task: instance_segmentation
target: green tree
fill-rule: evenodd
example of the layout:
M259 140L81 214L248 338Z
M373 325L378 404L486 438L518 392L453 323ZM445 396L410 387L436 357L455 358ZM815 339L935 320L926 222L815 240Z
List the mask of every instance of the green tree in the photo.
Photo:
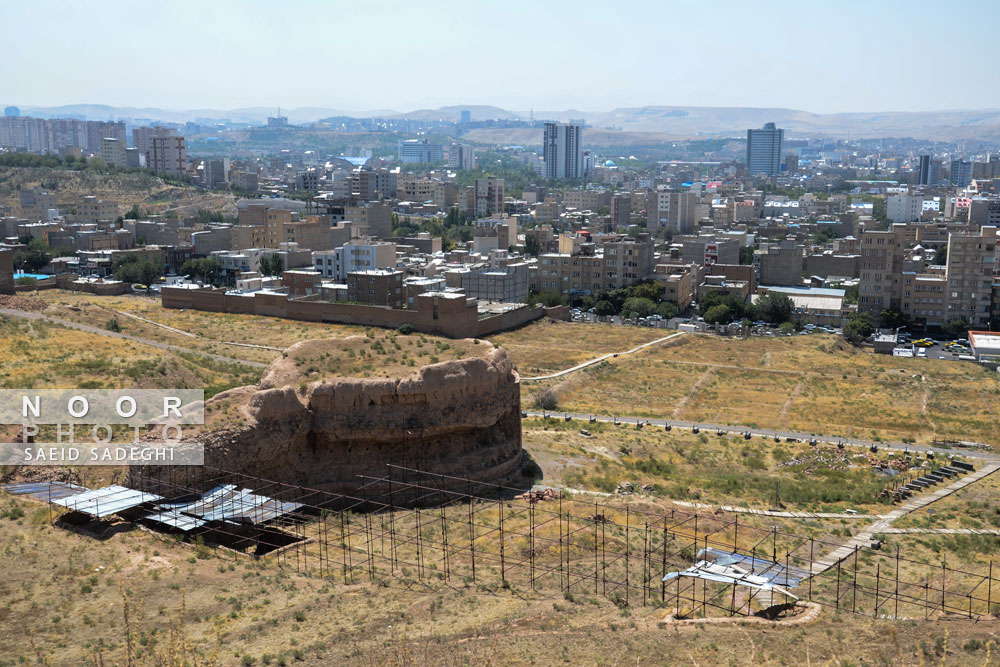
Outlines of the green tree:
M13 258L15 266L25 272L36 272L48 265L52 258L51 252L47 244L40 239L31 239L27 245L27 249L16 253Z
M656 313L665 319L670 319L677 316L678 312L677 306L671 302L667 301L663 301L656 305Z
M934 255L933 260L933 264L938 265L945 265L947 262L948 245L946 244L937 248Z
M272 254L261 258L259 265L260 274L267 276L279 276L285 269L283 260L281 256L276 254Z
M602 299L597 301L594 307L596 316L606 317L615 315L617 311L612 303L606 299Z
M541 249L537 239L534 235L528 233L525 237L525 242L524 246L526 255L531 256L536 256L540 254Z
M874 331L874 326L870 318L865 314L859 314L851 319L843 328L843 334L845 339L854 345L858 345L864 342Z
M215 257L206 258L191 259L184 262L180 268L182 274L191 276L213 284L217 281L222 269L221 264Z
M881 327L893 329L907 327L910 323L909 317L900 311L893 309L883 309L880 314Z
M942 326L942 330L948 335L955 338L965 337L969 329L969 324L965 319L957 318L945 322Z
M625 300L622 309L622 315L627 318L642 317L647 317L655 312L656 306L655 302L649 298L637 297L631 297Z
M844 304L858 304L859 290L858 285L850 285L843 288L845 292L844 299Z
M544 292L539 295L540 302L546 307L555 307L565 305L568 303L568 298L557 292L551 291L547 292Z
M739 248L739 264L744 265L752 265L754 262L754 255L756 248L755 246L744 246Z
M791 322L786 321L782 323L779 327L779 331L784 335L788 335L792 334L795 330L795 325Z
M163 275L163 267L162 262L155 262L145 257L141 258L134 254L124 256L121 261L117 262L114 271L114 277L118 280L131 283L141 283L145 285L148 292L150 285Z
M724 324L730 322L733 314L729 306L722 304L717 304L708 309L703 316L705 321L710 324Z
M650 300L656 303L662 291L662 285L654 281L645 281L634 284L628 288L628 296L632 298L638 298Z
M781 323L789 320L794 310L794 304L791 298L787 295L775 292L768 292L758 298L755 304L757 314L762 319L771 323Z

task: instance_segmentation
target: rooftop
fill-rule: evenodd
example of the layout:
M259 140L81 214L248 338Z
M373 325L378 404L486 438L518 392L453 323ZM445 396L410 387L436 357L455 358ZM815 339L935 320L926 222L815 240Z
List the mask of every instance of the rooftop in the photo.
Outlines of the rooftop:
M969 331L968 334L970 343L974 347L982 349L1000 349L1000 333L996 332L974 331Z

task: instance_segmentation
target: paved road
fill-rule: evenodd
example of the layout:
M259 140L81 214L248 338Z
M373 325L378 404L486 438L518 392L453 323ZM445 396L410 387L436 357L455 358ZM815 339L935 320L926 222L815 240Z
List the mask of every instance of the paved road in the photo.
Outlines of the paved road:
M521 378L521 382L528 382L545 380L557 378L582 369L601 362L605 360L623 355L633 354L648 347L659 344L678 337L685 334L682 332L678 332L637 346L627 351L607 353L596 358L582 363L570 368L552 374L541 376Z
M128 340L161 349L177 352L196 354L223 362L261 368L266 368L268 364L260 362L245 360L201 351L121 333L111 331L97 327L49 316L39 312L24 311L12 309L0 309L0 314L29 320L44 321L91 333L109 337Z
M772 439L777 436L783 440L789 438L805 441L815 438L818 443L837 445L842 442L845 446L869 448L874 445L880 450L902 452L914 451L921 452L931 451L943 457L958 456L985 461L1000 461L1000 456L991 451L930 446L911 446L904 443L886 443L854 438L844 438L783 430L753 428L746 426L703 423L628 416L618 417L606 415L594 415L585 413L536 411L527 410L521 413L528 417L549 417L562 420L567 416L574 420L588 422L592 419L599 422L635 425L640 422L646 426L664 428L668 425L681 430L691 430L695 428L710 434L714 434L719 431L731 435L741 435L749 431L752 436Z

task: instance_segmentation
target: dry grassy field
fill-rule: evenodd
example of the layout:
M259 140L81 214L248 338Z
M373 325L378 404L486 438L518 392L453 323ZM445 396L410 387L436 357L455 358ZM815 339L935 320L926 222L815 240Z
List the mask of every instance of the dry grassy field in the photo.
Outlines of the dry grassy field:
M0 387L12 388L204 388L210 392L216 388L256 381L256 373L244 366L219 362L196 355L187 356L139 343L77 330L42 321L27 321L16 318L0 317Z
M45 314L67 320L103 328L112 317L116 319L123 332L147 339L211 353L268 364L284 349L300 341L319 338L333 338L365 333L364 327L292 321L254 315L242 315L162 308L159 299L139 295L104 297L60 290L47 290L31 295L51 305ZM158 324L178 330L174 332Z
M102 541L51 525L49 511L43 504L0 496L0 560L5 572L0 588L4 601L0 614L5 627L17 630L0 633L0 665L31 664L175 665L488 664L702 665L995 664L996 627L954 618L946 622L886 621L825 609L814 623L788 627L741 624L663 628L657 623L668 610L639 606L618 606L605 597L580 590L571 595L557 595L471 584L467 581L424 583L405 573L344 585L338 576L319 578L280 567L276 558L250 559L133 528Z
M720 505L748 506L763 509L779 506L790 511L837 512L850 508L873 514L884 512L888 507L875 501L888 479L874 472L872 464L893 459L885 452L872 453L860 448L837 449L833 446L760 439L745 440L742 436L719 436L714 432L667 431L648 427L637 431L634 426L534 418L522 420L525 448L545 473L544 484L615 494L620 483L631 482L636 488L649 487L642 497L653 499L678 499ZM580 433L583 427L590 435Z
M526 377L546 374L565 369L598 356L609 353L623 351L668 335L670 331L635 327L622 327L606 325L586 325L546 320L542 320L513 331L496 334L490 337L491 342L507 350L515 361L521 375Z
M997 501L1000 496L1000 471L987 477L976 484L961 490L929 507L913 512L893 524L896 528L923 528L930 529L950 528L987 530L1000 530L1000 505ZM994 540L1000 547L1000 537Z
M408 571L345 584L339 576L312 576L281 567L276 556L255 559L132 527L101 541L52 524L48 506L0 494L0 624L0 666L31 664L167 665L638 664L745 665L998 664L995 624L958 619L888 621L824 608L818 620L801 626L695 624L665 628L657 623L669 610L637 605L623 606L602 595L486 585L455 577L450 582L419 580ZM539 389L552 388L567 409L775 425L829 432L855 425L857 435L926 438L932 433L988 439L996 427L988 415L996 380L969 364L884 358L858 352L829 336L740 341L686 335L677 342L612 360L553 382L524 384L526 405ZM541 470L541 483L577 489L575 497L605 501L616 521L626 505L665 512L673 499L791 510L883 512L872 498L886 480L870 471L871 460L888 454L797 443L529 418L523 422L525 449ZM280 321L268 318L166 310L138 296L107 299L51 291L40 295L53 306L45 314L102 327L117 309L192 333L193 337L118 315L123 331L146 339L266 363L281 352L224 345L235 341L283 348L306 338L354 338L336 359L303 359L303 364L336 363L337 372L374 373L468 353L476 344L378 330ZM5 386L231 386L256 382L260 370L39 322L3 318L0 355ZM551 371L660 337L661 331L540 323L492 338L510 352L523 373ZM896 545L919 562L985 565L999 542L954 536L886 534L884 555L864 554L863 567L889 567ZM895 525L995 526L996 475ZM871 519L801 519L749 517L746 525L785 530L804 538L841 542L870 524ZM81 481L94 486L112 480L114 469L89 469ZM635 485L634 495L613 494L621 481ZM531 547L515 539L507 548L522 555ZM420 533L433 540L436 528L424 525Z
M837 436L927 442L935 438L1000 442L1000 423L995 418L995 404L1000 392L1000 379L995 372L973 364L941 360L897 358L860 351L834 336L816 335L771 339L735 340L702 335L689 335L632 355L618 357L558 379L524 384L523 401L528 406L541 391L553 391L561 409L599 414L631 415L793 430ZM504 345L522 367L536 365L531 326L508 334ZM623 350L631 346L633 339L607 340L614 332L606 332L602 347ZM536 352L550 366L548 348ZM569 340L572 330L563 328L563 338Z

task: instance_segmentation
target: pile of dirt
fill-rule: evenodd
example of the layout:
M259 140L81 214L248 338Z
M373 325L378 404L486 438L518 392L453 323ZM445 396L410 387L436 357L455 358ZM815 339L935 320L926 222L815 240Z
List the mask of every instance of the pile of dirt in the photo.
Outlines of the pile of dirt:
M26 297L11 295L0 295L0 308L5 309L13 309L32 312L39 312L48 308L48 304L42 300Z

